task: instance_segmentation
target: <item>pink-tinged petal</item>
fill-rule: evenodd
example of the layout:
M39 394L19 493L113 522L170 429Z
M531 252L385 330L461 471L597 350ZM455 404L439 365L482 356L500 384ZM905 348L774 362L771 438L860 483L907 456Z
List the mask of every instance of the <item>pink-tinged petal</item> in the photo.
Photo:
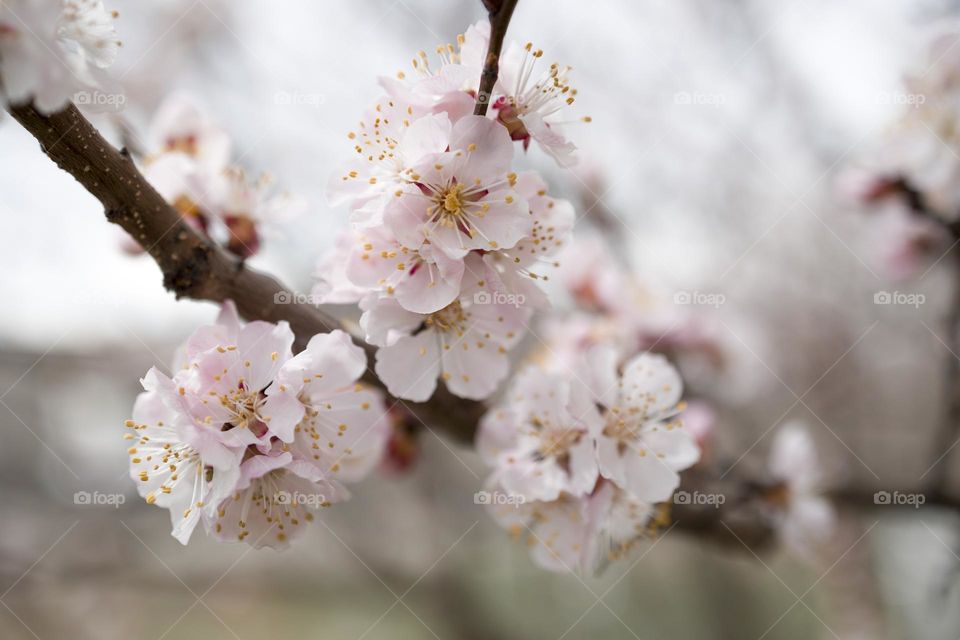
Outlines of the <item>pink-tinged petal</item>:
M439 113L424 116L414 121L405 131L397 148L397 152L402 156L404 165L410 167L419 162L427 155L437 154L445 152L449 145L452 125L446 113Z
M596 459L594 440L585 431L576 444L569 449L570 459L569 472L566 476L564 490L572 495L580 496L589 494L594 488L599 477L599 469Z
M389 190L373 198L356 200L350 213L349 222L355 229L361 229L381 226L384 222L383 217L385 205L390 196Z
M476 448L483 460L489 465L494 465L499 456L506 450L515 448L517 444L519 425L519 417L507 407L500 407L491 410L483 417L476 435Z
M570 415L575 418L578 424L592 436L595 437L603 430L604 422L599 409L588 390L580 382L572 382L567 408Z
M483 259L486 270L486 280L491 290L496 293L515 300L520 304L535 309L550 309L550 302L548 296L529 276L522 273L519 268L520 264L512 257L500 252L489 252L484 255Z
M358 235L351 230L339 233L335 245L318 262L313 275L316 281L311 293L317 303L324 304L353 304L357 302L369 291L369 287L358 285L352 281L347 272L349 263L353 255L355 246L358 241Z
M616 347L606 344L600 344L590 348L583 356L583 364L577 377L578 381L586 385L587 389L594 401L608 408L616 406L619 398L620 384L617 369L617 364L619 357Z
M240 489L220 504L214 517L209 518L208 529L213 537L226 541L244 541L255 548L268 547L279 549L286 548L291 540L301 534L308 522L315 518L311 512L347 497L346 491L336 483L322 479L315 482L303 476L316 477L316 471L308 464L287 459L288 453L281 456L255 456L244 463L244 477L248 478L249 485Z
M659 460L676 471L680 471L696 464L700 458L700 450L691 434L686 431L678 422L668 424L660 423L651 423L642 428L639 445L648 449L654 453Z
M246 442L237 443L232 441L230 437L217 429L191 422L181 422L178 426L178 431L181 441L189 445L199 453L205 464L213 467L218 470L228 470L238 465Z
M283 468L291 463L294 457L288 452L283 452L275 455L256 455L248 459L241 464L241 473L240 488L243 489L248 487L252 481L259 478L272 471Z
M476 98L471 94L465 91L457 90L445 94L435 102L433 109L438 112L443 112L447 114L451 120L455 122L464 117L472 114L476 103ZM479 77L479 70L476 76Z
M292 355L292 347L294 340L294 335L287 322L283 321L275 325L270 323L258 321L249 323L241 331L238 341L238 351L242 359L243 373L246 383L250 389L262 390L274 380L281 367Z
M480 336L490 336L489 341L494 343L488 347L499 352L501 346L505 350L511 349L522 337L526 331L532 310L524 307L510 304L494 304L484 303L490 298L479 298L480 293L469 294L474 303L469 306L469 320L474 332ZM468 293L465 291L461 299L467 297Z
M662 355L645 353L633 358L625 365L620 392L620 400L624 407L641 411L641 415L657 416L674 410L681 397L683 389L682 381L677 371Z
M484 399L493 393L509 372L509 362L505 353L500 352L495 343L486 339L483 333L471 329L460 339L453 334L442 334L443 345L442 356L443 375L446 385L451 392L460 397L477 400Z
M289 391L273 391L273 386L268 390L266 399L259 409L259 413L267 427L269 433L285 442L292 442L294 434L294 430L305 414L305 408L295 394Z
M293 448L296 455L315 464L327 477L344 482L356 482L367 476L377 465L383 457L390 434L390 428L382 393L366 388L351 388L318 400L302 425Z
M401 244L410 249L418 249L423 243L427 234L426 224L434 203L414 185L407 185L396 191L402 195L395 194L389 197L384 209L384 222Z
M418 335L400 338L392 346L382 347L377 351L375 371L392 395L417 402L426 401L434 392L441 369L439 340L434 330L423 330Z
M462 170L461 181L470 185L478 178L485 183L498 179L505 179L510 168L513 157L513 145L505 127L493 120L480 116L469 115L462 118L454 124L449 148L466 151L467 160ZM471 152L471 145L476 145Z
M562 167L569 167L575 165L578 159L575 153L577 147L558 131L556 125L550 125L537 113L520 114L519 118L530 135L540 146L543 151L549 155Z
M652 450L645 449L642 443L638 443L637 449L629 448L622 454L625 475L623 488L629 491L642 501L653 503L667 501L679 485L680 477L667 463L659 459Z
M822 472L814 441L803 425L797 422L791 422L781 426L774 437L769 456L767 467L772 477L786 481L793 487L802 492L816 490L822 479Z
M404 249L389 230L384 227L366 229L361 233L352 234L349 249L343 252L342 258L345 263L347 278L356 285L370 289L380 289L396 281L402 271L399 267L415 257L415 253Z
M570 386L563 377L543 371L539 366L532 365L526 367L516 376L510 393L507 397L521 417L542 424L546 427L559 427L567 422L568 415L566 409Z
M475 231L470 247L484 250L513 248L521 239L530 235L533 223L529 214L527 202L515 192L507 190L499 190L490 193L481 202L490 207L481 215L471 215L470 219Z
M236 306L233 300L227 299L223 304L216 320L216 325L223 327L227 336L235 337L239 335L242 326L239 317Z
M356 345L348 334L338 329L326 334L317 334L310 339L306 349L283 365L278 378L300 389L303 396L312 401L326 393L353 385L366 369L367 359L363 349Z
M538 566L548 570L562 572L574 572L580 568L582 555L586 545L590 544L590 531L587 527L587 521L584 515L584 503L582 499L570 499L561 501L538 504L539 516L536 520L536 525L528 540L531 548L531 557Z
M361 300L360 307L363 312L359 324L365 335L365 340L370 344L383 347L388 347L394 344L403 337L408 336L424 322L424 315L414 313L402 308L395 299L373 295Z
M436 96L449 94L463 89L477 83L479 73L473 69L469 69L457 64L447 64L440 68L438 73L419 81L416 89L427 94Z
M337 207L350 203L364 203L380 196L384 191L384 186L380 180L384 173L375 165L363 158L355 158L346 163L333 172L329 176L326 187L326 196L329 206ZM376 179L371 184L371 178Z
M464 40L460 47L460 59L463 66L474 69L478 71L482 68L485 60L489 44L490 32L490 25L488 20L483 19L468 27L464 35Z
M463 263L454 261L457 266L443 274L438 266L433 264L422 262L416 265L415 271L398 284L395 291L397 301L403 308L416 313L427 314L440 310L454 301L460 293L460 283L463 273Z
M457 228L441 224L439 224L431 230L426 231L426 236L430 241L431 245L451 259L462 259L469 253L471 249L482 248L483 242L479 237L475 239L470 237Z
M534 460L532 451L521 458L517 458L508 453L499 464L495 476L505 492L514 496L521 496L528 501L552 501L558 498L567 485L567 474L551 459L540 461Z

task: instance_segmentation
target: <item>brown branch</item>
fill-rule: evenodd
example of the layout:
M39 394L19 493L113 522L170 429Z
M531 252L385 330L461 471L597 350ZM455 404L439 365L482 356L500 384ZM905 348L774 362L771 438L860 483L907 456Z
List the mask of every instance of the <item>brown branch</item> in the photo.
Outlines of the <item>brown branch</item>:
M178 297L219 303L232 298L243 318L273 322L288 321L297 338L297 348L301 350L312 335L342 327L338 321L317 307L298 302L291 290L269 275L251 269L209 239L195 232L143 177L125 151L114 149L73 105L53 114L44 115L30 105L7 107L12 116L40 142L41 148L59 167L73 176L104 205L106 218L126 230L154 259L162 272L164 286ZM444 431L462 441L469 442L485 409L483 403L457 398L444 389L440 389L427 403L404 403L414 415L415 421ZM365 381L383 390L383 383L368 369ZM374 349L358 341L372 359Z
M505 35L518 0L482 0L487 11L491 30L488 48L480 80L474 114L482 116L486 115L490 99L499 74L499 60Z

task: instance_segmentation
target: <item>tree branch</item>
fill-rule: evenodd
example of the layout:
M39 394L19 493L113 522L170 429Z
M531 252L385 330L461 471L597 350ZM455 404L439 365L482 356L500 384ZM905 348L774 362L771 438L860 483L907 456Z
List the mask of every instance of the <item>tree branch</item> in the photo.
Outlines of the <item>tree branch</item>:
M499 72L499 60L505 35L518 0L482 0L487 11L491 30L488 48L480 80L474 114L482 116L486 115L489 103Z
M60 168L73 176L104 205L106 218L123 228L147 251L161 269L164 286L178 297L222 303L229 298L236 303L239 313L247 320L288 321L297 338L296 349L302 349L313 335L342 327L338 321L317 307L297 302L291 290L272 277L246 267L243 262L191 228L145 179L125 151L115 149L72 104L61 111L46 116L29 104L7 107L12 116L40 142L41 148ZM441 387L430 401L423 403L404 403L418 422L440 429L465 443L471 441L477 424L486 409L483 403L457 398ZM368 369L363 381L385 390L381 381ZM372 361L374 349L358 340ZM388 407L398 401L388 397Z

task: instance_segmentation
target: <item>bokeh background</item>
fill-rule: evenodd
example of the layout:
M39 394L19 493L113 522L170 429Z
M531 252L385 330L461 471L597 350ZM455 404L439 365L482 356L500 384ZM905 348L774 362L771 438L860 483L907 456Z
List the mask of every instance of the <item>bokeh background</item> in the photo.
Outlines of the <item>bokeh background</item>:
M0 634L4 639L229 638L693 638L697 639L876 638L948 639L960 636L957 513L879 509L843 518L832 563L812 566L786 554L720 549L675 532L595 579L541 572L472 499L487 473L471 450L424 431L420 463L408 474L379 473L356 489L354 500L333 509L285 554L213 543L198 534L186 549L170 537L167 515L137 500L120 435L143 374L150 366L168 367L173 347L217 312L212 305L172 299L152 261L123 254L121 232L105 222L98 203L43 155L32 138L7 117L0 122L0 300ZM692 382L719 409L719 447L739 464L762 465L774 426L795 418L808 423L835 484L867 490L917 490L940 453L937 436L945 408L946 327L952 277L947 259L906 284L890 283L879 266L881 242L874 219L838 194L838 175L877 153L879 141L903 107L888 99L921 61L926 34L934 24L960 15L960 3L935 0L640 0L521 0L508 34L575 68L579 113L594 119L569 130L583 158L575 170L559 169L533 149L524 162L543 171L555 192L580 202L602 201L638 277L668 304L677 290L721 292L726 304L702 309L726 355L723 373ZM240 162L254 173L269 171L285 189L309 199L309 215L272 235L252 263L306 292L314 264L346 217L323 200L326 177L351 150L345 134L379 93L376 78L407 67L413 53L451 40L484 14L479 0L282 0L110 0L124 45L112 73L128 95L123 117L136 135L168 92L184 88L202 99L234 138ZM873 294L897 289L926 295L919 308L875 306ZM119 507L75 505L75 491L124 494ZM958 488L960 447L940 462ZM117 118L101 114L96 121L116 138ZM311 96L297 105L277 98L281 94Z

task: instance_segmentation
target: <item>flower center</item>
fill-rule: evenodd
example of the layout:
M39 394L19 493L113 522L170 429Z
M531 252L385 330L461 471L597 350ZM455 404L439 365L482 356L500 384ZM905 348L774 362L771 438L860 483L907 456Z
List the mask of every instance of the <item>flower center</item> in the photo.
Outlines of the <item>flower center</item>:
M444 192L438 194L437 198L438 204L442 204L444 215L453 218L463 215L464 200L462 194L463 188L463 184L454 184Z
M453 331L460 335L464 334L467 317L459 301L455 301L446 307L429 315L425 321L426 326L445 333Z
M232 428L249 428L258 438L266 432L266 425L259 414L259 408L266 395L260 391L252 392L248 390L241 384L240 388L234 390L229 393L220 396L220 403L233 414L234 419L223 428L226 430Z
M638 420L629 415L625 415L621 409L615 407L608 412L606 416L606 425L603 432L605 436L618 440L622 443L635 440L639 434L639 429L642 424L642 420Z

